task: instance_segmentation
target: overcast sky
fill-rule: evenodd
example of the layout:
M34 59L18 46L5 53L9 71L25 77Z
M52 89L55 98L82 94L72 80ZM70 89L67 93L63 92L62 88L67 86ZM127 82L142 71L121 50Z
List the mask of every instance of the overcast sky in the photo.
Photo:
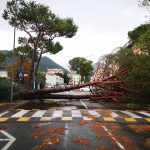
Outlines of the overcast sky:
M69 66L68 65L68 61L74 57L84 57L95 62L97 62L100 56L110 53L114 49L118 47L123 46L128 40L127 33L135 28L141 24L145 23L146 19L145 17L148 13L145 8L139 8L138 4L138 0L34 0L39 3L43 3L49 6L52 11L59 16L63 18L67 17L71 17L74 21L78 28L77 35L70 39L64 38L58 39L64 48L62 51L55 55L47 55L52 59L59 64L65 67ZM8 50L12 49L13 45L13 27L9 26L7 22L0 17L0 50ZM0 14L2 15L4 9L6 4L7 0L0 0ZM21 35L17 30L17 37Z

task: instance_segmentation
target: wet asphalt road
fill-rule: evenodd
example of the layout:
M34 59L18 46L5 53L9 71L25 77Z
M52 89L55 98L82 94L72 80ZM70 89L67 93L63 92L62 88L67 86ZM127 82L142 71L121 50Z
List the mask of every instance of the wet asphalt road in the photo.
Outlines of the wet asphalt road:
M50 105L46 103L41 102L33 103L28 103L11 110L2 112L0 114L0 149L3 150L40 150L38 149L47 150L111 150L150 150L150 112L144 111L131 111L111 110L102 105L87 100L77 101L67 101L63 100L61 101L55 101L55 103L52 101Z
M8 149L13 150L22 150L39 149L50 150L48 149L55 150L95 150L99 149L103 147L105 149L120 150L124 149L129 150L134 150L138 149L142 150L146 150L150 149L147 144L147 147L146 145L146 139L150 137L149 132L147 131L142 131L138 133L133 130L130 126L128 123L128 125L115 123L100 123L98 124L99 128L95 133L90 127L94 126L95 123L91 122L86 123L88 124L82 125L78 125L77 123L65 122L67 123L61 122L48 122L46 123L4 123L0 124L8 128L4 131L8 133L15 138L15 140L10 146ZM56 144L50 143L48 145L40 147L43 143L45 141L43 140L53 135L58 135L56 136L60 137L60 141ZM66 129L63 134L58 134L60 133L55 132L51 134L42 134L43 133L49 129L55 127L65 127ZM87 139L88 143L84 145L85 144L75 143L74 140L76 138L83 138ZM0 140L0 149L4 150L3 149L8 143L8 141L4 141ZM5 135L1 132L0 135L0 139L4 139L6 139ZM32 136L36 133L40 133L43 135L42 136L36 137ZM42 126L42 129L39 129L35 128L35 124L36 125ZM142 127L144 126L139 124L140 128L144 128ZM137 125L133 125L133 127L135 126Z

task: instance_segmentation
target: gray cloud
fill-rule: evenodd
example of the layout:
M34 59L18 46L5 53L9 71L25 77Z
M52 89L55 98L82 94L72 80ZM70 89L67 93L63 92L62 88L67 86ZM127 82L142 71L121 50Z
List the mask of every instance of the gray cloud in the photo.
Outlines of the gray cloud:
M51 8L53 12L64 18L69 17L73 18L75 23L78 25L79 29L77 35L71 39L66 39L60 40L64 48L64 50L56 55L50 57L59 63L62 62L61 58L67 56L71 50L72 55L76 56L85 55L89 55L93 54L96 55L95 60L100 56L111 51L116 47L121 46L127 42L127 34L129 30L133 30L137 26L145 22L145 17L147 13L146 9L138 7L138 0L35 0L39 3L43 3L47 5ZM12 31L12 27L9 26L7 22L0 17L0 30L7 31ZM0 13L1 15L6 5L6 0L0 0ZM67 57L65 62L64 60L64 66L67 62ZM0 39L2 39L2 35L0 35Z

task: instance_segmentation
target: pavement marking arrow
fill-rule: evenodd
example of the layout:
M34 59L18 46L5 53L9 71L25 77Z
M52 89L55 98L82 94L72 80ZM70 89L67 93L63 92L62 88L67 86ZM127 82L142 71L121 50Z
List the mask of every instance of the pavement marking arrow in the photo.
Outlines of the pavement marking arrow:
M0 139L0 141L10 141L0 150L7 150L12 144L12 143L17 139L5 131L4 130L0 130L1 133L7 137L8 138L2 139Z

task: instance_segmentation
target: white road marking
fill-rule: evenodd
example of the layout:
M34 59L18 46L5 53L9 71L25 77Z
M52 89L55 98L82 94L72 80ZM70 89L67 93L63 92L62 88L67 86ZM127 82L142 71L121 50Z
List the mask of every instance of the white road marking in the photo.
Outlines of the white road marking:
M71 110L71 107L63 107L63 110Z
M10 141L0 150L7 150L13 143L16 139L16 138L10 135L10 134L3 130L0 130L1 133L5 135L8 139L0 139L0 141Z
M120 111L127 115L133 118L141 118L143 117L139 116L127 111Z
M1 112L0 117L1 117L9 112L10 111L6 111L2 113Z
M75 106L70 106L71 110L74 110L78 108Z
M72 117L82 117L82 116L79 110L74 110L70 111L72 112Z
M62 115L63 111L61 110L57 110L53 112L52 117L52 118L61 117L62 117Z
M117 113L113 112L112 111L111 115L113 118L117 118L119 115Z
M108 133L108 134L115 142L121 150L125 150L125 147L110 133L112 132L109 132L107 128L104 126L101 127Z
M97 112L94 110L88 110L89 114L93 115L95 117L100 117L101 115Z
M9 141L11 139L0 139L0 141Z
M88 108L82 100L80 100L80 101L85 108L88 109Z
M137 112L139 113L147 116L150 117L150 113L144 112Z
M38 111L34 113L31 117L42 117L46 111L47 110L38 110Z
M69 127L66 123L65 125L65 129L66 128L65 132L65 136L63 136L64 141L63 139L64 142L65 143L63 143L66 148L69 142L70 142L69 133L70 132ZM67 148L65 149L67 150Z
M25 114L31 110L22 110L18 112L11 116L11 118L14 118L21 117Z

